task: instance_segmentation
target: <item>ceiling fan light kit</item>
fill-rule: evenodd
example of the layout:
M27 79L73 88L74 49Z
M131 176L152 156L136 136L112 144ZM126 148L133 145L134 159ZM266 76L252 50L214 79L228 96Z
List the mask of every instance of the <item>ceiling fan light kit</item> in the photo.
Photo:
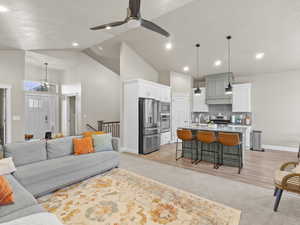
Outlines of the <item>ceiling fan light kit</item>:
M122 21L113 22L111 23L98 26L90 28L92 30L110 29L114 27L120 26L127 23L129 28L136 28L140 26L157 33L166 37L169 37L170 35L167 31L162 28L154 23L150 21L143 19L141 15L140 8L141 5L140 0L129 0L129 7L127 10L127 17Z

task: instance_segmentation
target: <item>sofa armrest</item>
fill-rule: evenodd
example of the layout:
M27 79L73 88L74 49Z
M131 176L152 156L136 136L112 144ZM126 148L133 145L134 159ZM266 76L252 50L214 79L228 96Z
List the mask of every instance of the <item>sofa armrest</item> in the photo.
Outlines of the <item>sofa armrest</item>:
M282 171L288 171L295 168L299 163L297 162L288 162L284 164L280 167L281 172Z
M120 143L120 138L113 137L112 140L112 142L113 150L118 152L119 151Z

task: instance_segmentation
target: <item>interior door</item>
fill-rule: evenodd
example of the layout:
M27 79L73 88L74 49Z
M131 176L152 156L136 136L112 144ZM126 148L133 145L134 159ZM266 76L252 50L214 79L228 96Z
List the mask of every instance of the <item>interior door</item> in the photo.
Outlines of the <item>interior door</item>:
M69 99L69 122L68 120L69 124L69 132L70 136L75 136L76 132L76 96L70 96Z
M173 96L172 99L172 141L175 142L177 138L177 134L176 132L179 127L184 127L189 125L190 121L190 97L188 96Z
M45 133L49 131L56 132L57 130L57 96L34 95L26 94L25 100L26 108L25 106L26 111L25 114L26 120L25 124L26 128L25 127L26 134L33 134L35 139L40 139L45 137Z

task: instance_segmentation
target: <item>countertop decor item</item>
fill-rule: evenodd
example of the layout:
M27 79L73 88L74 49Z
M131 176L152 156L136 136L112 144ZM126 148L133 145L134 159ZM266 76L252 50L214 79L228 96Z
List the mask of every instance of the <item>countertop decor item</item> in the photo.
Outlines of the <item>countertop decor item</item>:
M102 224L141 224L148 225L171 224L224 225L238 225L240 221L240 217L241 211L213 201L208 200L194 194L185 192L150 179L122 169L115 169L102 176L98 176L43 197L38 200L41 205L48 211L54 213L61 221L64 225L79 224L99 225Z

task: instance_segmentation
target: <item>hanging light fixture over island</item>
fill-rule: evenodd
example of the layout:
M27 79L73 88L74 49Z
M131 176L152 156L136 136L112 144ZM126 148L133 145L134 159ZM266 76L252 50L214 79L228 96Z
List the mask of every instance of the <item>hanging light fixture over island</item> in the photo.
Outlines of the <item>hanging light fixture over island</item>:
M200 44L198 43L196 44L197 52L197 72L196 76L199 78L200 73L199 70L199 63L200 65L199 60L199 56L200 52L199 47L200 49ZM199 86L199 82L198 81L197 87L194 92L195 95L199 95L201 94L201 90Z
M231 95L232 93L232 86L230 78L231 74L231 47L230 42L232 38L232 36L227 36L226 38L228 41L228 85L225 89L225 94L227 95Z

